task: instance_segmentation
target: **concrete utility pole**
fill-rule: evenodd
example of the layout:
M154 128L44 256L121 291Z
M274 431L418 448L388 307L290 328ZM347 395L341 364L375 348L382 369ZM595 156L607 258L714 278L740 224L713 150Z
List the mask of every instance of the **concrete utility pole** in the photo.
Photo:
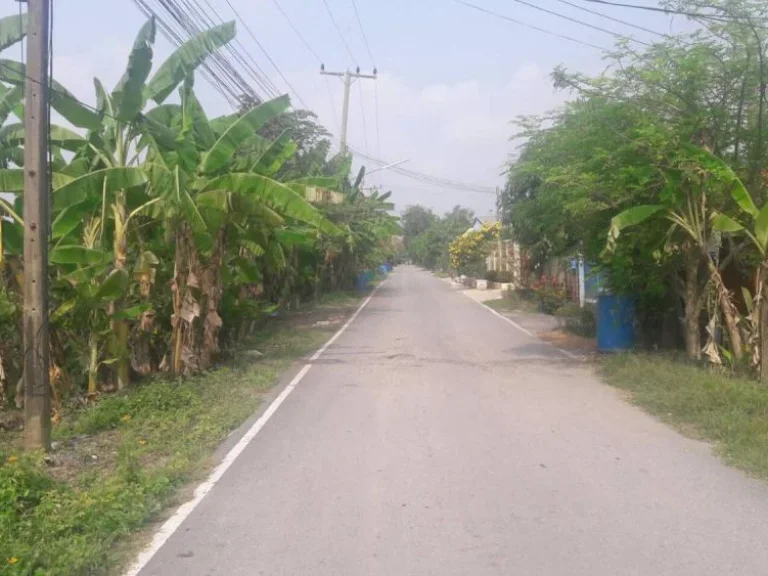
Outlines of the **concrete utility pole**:
M25 124L23 213L24 225L24 293L23 320L25 423L25 447L29 450L50 448L49 331L48 316L48 242L50 226L50 192L48 166L49 118L48 114L49 82L48 76L50 43L49 30L50 7L49 0L27 0L28 14L27 54L25 98Z
M501 228L502 224L501 211L501 191L499 187L496 187L496 215L499 226L499 233L497 239L497 246L499 262L497 264L497 271L504 271L506 267L506 255L503 251L503 243L501 237Z
M344 96L342 112L342 117L340 141L341 153L344 154L347 152L347 132L349 105L349 100L350 88L354 80L363 79L377 79L377 71L374 67L373 75L361 74L359 66L354 73L347 70L344 72L329 72L325 70L324 65L321 65L321 75L326 75L335 76L341 78L344 84Z

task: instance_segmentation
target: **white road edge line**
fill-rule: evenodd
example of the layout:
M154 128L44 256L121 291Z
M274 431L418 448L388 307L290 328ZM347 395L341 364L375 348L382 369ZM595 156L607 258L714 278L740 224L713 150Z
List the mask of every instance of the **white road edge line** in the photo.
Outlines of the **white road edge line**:
M137 576L211 490L254 438L310 370L312 366L311 362L318 360L323 353L340 337L372 299L386 280L375 288L343 326L315 353L252 426L214 469L205 481L196 487L193 498L180 506L176 511L160 528L155 534L151 542L138 556L136 560L124 574L124 576Z
M557 347L540 339L531 332L517 323L488 306L484 303L469 296L462 291L462 294L472 301L475 302L499 318L508 323L520 331L527 335L553 347L556 350L567 357L574 360L582 361L583 357L572 353L566 350Z

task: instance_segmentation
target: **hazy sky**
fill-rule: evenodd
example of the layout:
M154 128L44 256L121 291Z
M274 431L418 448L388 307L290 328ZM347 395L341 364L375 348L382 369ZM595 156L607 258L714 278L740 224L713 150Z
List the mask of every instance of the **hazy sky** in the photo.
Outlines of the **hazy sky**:
M356 0L379 74L378 84L380 151L377 146L373 80L353 86L350 106L349 141L356 149L367 149L371 155L392 161L409 158L404 167L438 176L488 186L502 186L504 163L516 146L508 141L515 128L509 123L518 115L544 113L562 103L568 95L554 91L548 74L560 63L571 69L594 73L605 67L599 51L497 19L448 0ZM132 0L55 0L54 76L82 100L94 104L93 77L98 76L108 88L115 84L123 72L133 39L144 18ZM306 104L336 137L339 133L342 86L338 79L319 76L319 63L304 46L275 6L275 0L230 0ZM330 71L355 66L334 27L322 0L277 0ZM411 203L421 203L442 212L459 203L485 216L494 206L493 195L452 191L430 186L386 171L369 175L366 185L380 184L392 189L398 210ZM484 8L601 46L611 47L614 39L609 35L574 24L509 0L471 0ZM374 67L364 45L351 0L326 0L363 72ZM572 0L577 3L665 33L680 25L664 16ZM537 5L646 40L652 36L569 7L556 0L530 0ZM288 88L238 21L238 38L277 86L286 92ZM225 99L199 79L196 87L210 117L231 111ZM225 21L235 17L226 0L206 0ZM154 62L159 63L173 48L159 34ZM2 55L7 58L19 58L15 46ZM9 14L16 10L16 2L4 2Z

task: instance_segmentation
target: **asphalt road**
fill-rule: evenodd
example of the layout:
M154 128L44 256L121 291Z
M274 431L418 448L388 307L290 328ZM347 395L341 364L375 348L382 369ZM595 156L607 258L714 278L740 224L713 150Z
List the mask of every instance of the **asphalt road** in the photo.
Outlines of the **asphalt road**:
M141 576L200 576L307 575L330 576L642 575L646 576L768 575L768 488L723 465L706 445L683 437L622 400L614 390L599 383L586 368L519 331L437 279L412 267L398 269L344 334L325 353L210 492L141 572Z

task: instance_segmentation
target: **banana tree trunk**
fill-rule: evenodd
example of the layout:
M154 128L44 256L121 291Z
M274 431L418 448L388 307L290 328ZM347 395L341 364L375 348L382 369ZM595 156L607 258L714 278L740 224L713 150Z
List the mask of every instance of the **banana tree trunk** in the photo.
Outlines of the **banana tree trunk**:
M219 333L222 326L222 320L218 313L219 306L222 294L221 279L221 271L223 260L225 233L225 229L223 225L217 233L215 244L208 265L202 275L201 292L201 301L203 313L203 330L200 357L200 368L206 370L212 366L220 350L219 339Z
M689 253L687 258L685 274L685 315L684 320L685 334L686 356L692 360L699 360L701 357L701 334L699 322L700 310L699 277L699 260Z
M7 402L7 393L6 388L7 380L3 365L2 351L0 351L0 410L4 408Z
M765 260L758 269L757 274L757 288L758 294L754 301L759 308L757 312L759 337L759 372L760 378L763 383L768 383L768 260Z
M109 312L111 317L110 323L112 335L111 342L111 351L112 357L117 359L114 365L113 376L118 390L122 390L128 387L130 383L130 367L128 350L129 329L126 319L113 317L124 309L124 299L120 298L111 304ZM115 234L113 247L114 265L115 270L123 270L126 266L127 254L126 221L127 217L124 199L120 193L113 207L113 211L115 222Z
M95 398L98 392L98 367L99 363L98 354L98 341L95 334L91 333L89 340L89 354L88 377L88 383L87 396L90 401Z
M712 261L711 258L707 257L709 271L717 293L718 300L726 329L731 345L731 350L733 355L734 361L740 361L743 356L743 339L738 325L739 317L739 313L732 301L730 293L725 286L719 270Z
M177 228L176 232L174 276L172 282L173 304L171 352L171 361L170 365L173 376L179 377L199 370L199 354L195 336L195 321L200 315L200 308L193 291L199 288L197 255L190 227L187 223L180 223Z

